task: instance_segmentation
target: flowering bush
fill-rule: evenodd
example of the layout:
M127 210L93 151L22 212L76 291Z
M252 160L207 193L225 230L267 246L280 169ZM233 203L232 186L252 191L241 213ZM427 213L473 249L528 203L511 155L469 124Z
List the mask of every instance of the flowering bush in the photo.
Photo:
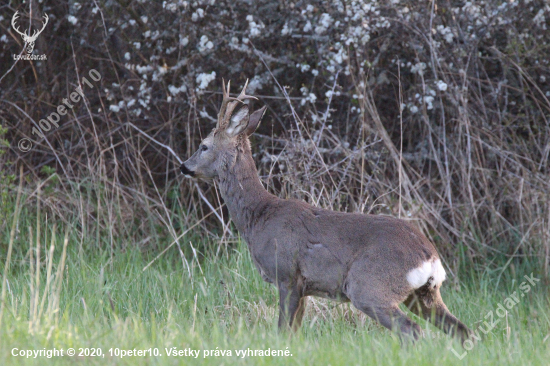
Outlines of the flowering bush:
M423 218L425 232L451 252L465 244L471 256L484 256L488 246L509 254L527 232L533 239L528 251L537 256L549 234L548 221L550 178L550 98L547 20L550 8L543 0L422 2L403 0L369 1L219 1L212 0L151 2L140 0L128 3L120 1L77 3L50 2L40 10L49 14L51 23L37 41L35 53L46 53L49 59L31 64L20 61L2 82L2 124L9 126L10 141L29 134L33 124L26 115L38 121L77 83L77 75L93 67L102 74L101 89L87 95L89 103L76 107L73 116L60 130L46 134L56 152L40 139L37 148L23 156L14 148L10 154L38 165L58 155L57 163L74 166L66 171L77 176L85 174L79 161L100 158L117 163L104 169L108 178L132 186L150 177L136 167L128 156L143 157L158 183L164 185L177 174L177 164L164 149L149 141L137 143L134 138L143 138L137 130L127 127L131 123L177 151L182 158L189 156L214 123L220 101L221 78L232 81L234 93L249 78L249 91L270 109L256 136L255 152L261 174L269 189L282 196L302 198L333 209L382 213ZM4 61L22 50L18 38L0 37L0 55ZM8 29L11 12L3 7L0 20ZM6 61L0 67L1 76L12 66ZM185 183L180 190L194 189Z

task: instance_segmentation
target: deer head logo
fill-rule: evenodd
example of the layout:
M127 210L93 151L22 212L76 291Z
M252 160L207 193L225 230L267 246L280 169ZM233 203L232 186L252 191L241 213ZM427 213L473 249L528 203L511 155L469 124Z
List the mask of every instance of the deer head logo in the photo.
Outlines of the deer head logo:
M26 49L26 53L31 54L34 48L35 42L39 34L43 31L46 26L48 22L49 18L47 14L44 15L45 23L44 21L42 29L33 31L32 35L28 35L26 31L24 32L19 31L18 27L16 24L16 20L19 18L18 11L12 16L12 26L16 32L22 36L23 41L27 44ZM29 32L30 34L30 29Z

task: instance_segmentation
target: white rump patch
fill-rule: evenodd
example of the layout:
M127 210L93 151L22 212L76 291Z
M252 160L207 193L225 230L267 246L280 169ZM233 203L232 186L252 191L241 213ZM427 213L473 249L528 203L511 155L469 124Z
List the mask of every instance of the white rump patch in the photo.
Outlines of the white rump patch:
M425 262L420 266L410 271L407 275L407 280L413 289L419 288L423 286L429 282L429 287L433 289L434 288L441 285L441 283L446 279L446 274L440 260L434 257L430 260Z

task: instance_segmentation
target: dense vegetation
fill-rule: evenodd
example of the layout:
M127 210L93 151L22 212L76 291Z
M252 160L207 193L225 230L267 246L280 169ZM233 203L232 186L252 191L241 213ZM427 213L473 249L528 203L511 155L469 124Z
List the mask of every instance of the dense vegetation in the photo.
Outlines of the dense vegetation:
M275 295L255 272L213 184L181 179L177 156L184 161L212 127L221 101L221 79L231 80L234 94L250 78L249 94L257 95L254 108L266 104L268 111L252 142L261 178L267 189L281 197L293 197L336 210L395 215L415 222L436 244L448 273L445 300L454 313L474 328L532 272L542 280L476 349L475 361L543 363L549 333L548 292L550 253L550 49L550 6L543 0L496 1L367 1L178 1L117 0L84 2L10 2L0 6L0 263L5 266L0 333L3 356L16 344L33 344L35 348L79 343L108 345L121 338L128 345L192 345L198 348L289 346L301 364L315 354L338 363L363 363L367 356L388 363L456 363L444 337L404 351L392 337L349 307L312 299L304 332L291 340L275 335ZM21 30L29 27L29 10L33 15L33 29L41 29L44 12L50 19L34 45L34 55L47 54L47 61L13 60L25 51L23 42L10 23L16 10ZM45 122L72 93L85 95L45 132ZM31 151L23 152L17 147L22 137L32 140ZM62 256L64 231L68 231L67 257ZM15 203L19 184L22 199ZM49 254L53 232L55 249ZM157 257L145 272L140 269Z

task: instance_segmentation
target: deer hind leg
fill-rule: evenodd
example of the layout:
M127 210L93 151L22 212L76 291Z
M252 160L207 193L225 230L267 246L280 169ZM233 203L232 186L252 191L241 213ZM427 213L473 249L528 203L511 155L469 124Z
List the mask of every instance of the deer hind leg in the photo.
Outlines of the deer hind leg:
M401 340L416 340L422 335L422 331L419 325L412 321L404 312L399 309L398 305L404 301L409 294L398 286L391 288L392 279L387 277L385 269L380 264L382 261L375 258L373 260L356 262L351 266L348 276L344 282L343 291L346 296L356 308L360 310L387 328L398 333Z
M410 340L415 341L422 335L422 331L419 325L414 322L401 311L398 306L363 306L359 307L354 304L358 309L362 311L370 317L378 322L388 329L399 333L401 340Z
M302 320L306 304L305 299L302 295L301 290L298 286L288 287L284 284L279 284L279 309L280 307L278 326L280 330L288 329L289 328L295 331L300 327Z
M299 301L298 307L294 315L292 324L291 325L292 330L295 331L301 327L303 316L305 311L307 298L305 297L301 297Z
M468 327L461 322L448 310L441 297L439 288L433 289L426 285L416 290L405 302L405 305L414 313L430 321L436 326L446 333L459 338L463 342L469 337L472 332Z
M347 295L355 307L390 330L398 332L401 340L416 340L422 335L422 331L419 325L414 322L403 312L399 309L398 304L404 300L399 296L394 299L389 298L387 294L378 294L372 289L378 287L371 283L368 289L359 283L355 283L348 287Z

